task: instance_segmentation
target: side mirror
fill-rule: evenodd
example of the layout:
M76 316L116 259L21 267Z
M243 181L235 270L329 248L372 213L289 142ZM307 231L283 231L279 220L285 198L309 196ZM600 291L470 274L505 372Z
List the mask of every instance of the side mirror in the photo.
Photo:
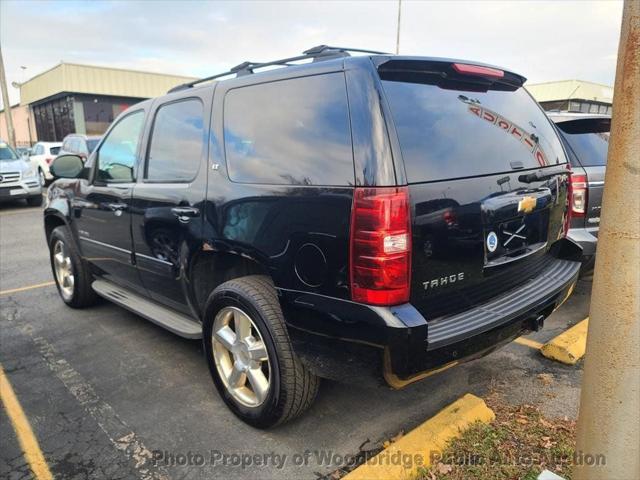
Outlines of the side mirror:
M58 156L50 166L50 173L56 178L78 178L84 169L84 164L80 156L68 154L70 155L64 155Z

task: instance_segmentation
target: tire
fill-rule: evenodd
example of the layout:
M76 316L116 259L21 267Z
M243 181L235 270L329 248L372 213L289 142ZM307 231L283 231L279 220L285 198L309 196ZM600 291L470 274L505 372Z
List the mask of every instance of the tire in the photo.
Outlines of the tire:
M93 279L87 264L81 257L67 227L63 226L59 226L52 231L49 240L50 261L53 275L59 293L63 301L69 306L73 308L83 308L95 304L98 299L97 295L92 289L91 284ZM55 257L57 253L61 253L64 260L65 270L69 268L73 278L72 283L63 281L62 275L56 272L56 259Z
M268 277L255 275L243 277L225 282L211 293L206 304L203 331L204 350L212 378L220 395L230 410L244 422L257 428L269 428L293 419L310 407L318 392L320 379L307 370L294 353L274 286ZM238 315L247 315L251 323L250 336L244 338L249 345L260 345L255 349L260 351L261 340L267 358L257 361L249 360L249 364L243 364L243 358L249 358L248 353L242 353L242 346L238 347L237 335L233 335L234 345L241 353L233 353L222 344L220 326L225 325L235 331L241 329ZM246 369L239 377L240 388L229 388L233 375L225 375L225 370L231 363L236 371L237 364ZM260 379L260 372L269 381L266 394L258 395L259 389L254 388L256 375ZM256 397L257 403L251 403L251 392ZM217 333L214 341L214 325Z
M45 187L47 183L47 180L42 168L38 168L38 174L40 185L43 187Z
M37 196L33 196L26 199L28 206L33 207L37 207L42 206L43 202L43 198L42 194L38 194Z

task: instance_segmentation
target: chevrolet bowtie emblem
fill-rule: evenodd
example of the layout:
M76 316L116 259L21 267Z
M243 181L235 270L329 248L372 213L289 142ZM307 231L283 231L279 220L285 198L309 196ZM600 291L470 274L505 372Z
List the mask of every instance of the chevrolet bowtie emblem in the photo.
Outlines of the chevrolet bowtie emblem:
M535 209L537 201L535 197L524 196L518 203L518 212L530 213L531 212Z

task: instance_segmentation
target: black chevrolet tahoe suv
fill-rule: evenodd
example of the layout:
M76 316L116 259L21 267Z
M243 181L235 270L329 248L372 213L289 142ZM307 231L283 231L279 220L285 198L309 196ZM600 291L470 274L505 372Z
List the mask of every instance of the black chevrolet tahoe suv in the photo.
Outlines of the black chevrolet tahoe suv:
M167 95L133 105L116 119L85 163L73 155L60 156L52 165L56 181L49 189L44 221L53 272L61 298L74 309L91 305L100 295L183 337L201 339L214 384L230 409L247 423L264 429L295 417L311 405L322 377L354 384L377 377L396 389L469 359L478 357L536 328L570 295L579 271L580 248L565 237L569 223L569 166L554 126L522 86L526 78L499 68L449 59L389 55L321 46L289 59L263 63L245 62L226 73L174 88Z

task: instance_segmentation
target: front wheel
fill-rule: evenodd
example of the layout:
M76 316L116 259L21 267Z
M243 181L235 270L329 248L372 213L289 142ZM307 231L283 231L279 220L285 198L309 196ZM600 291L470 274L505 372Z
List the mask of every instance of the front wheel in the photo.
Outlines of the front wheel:
M244 277L226 282L213 291L209 298L205 311L204 334L204 348L210 371L217 389L230 410L246 423L258 428L268 428L295 418L311 405L318 391L319 379L302 364L293 351L275 289L267 277L257 275Z
M45 187L47 182L46 177L44 171L40 168L39 167L38 172L39 182L42 187Z
M92 276L87 265L78 252L66 226L60 226L53 230L49 238L50 260L55 282L60 295L64 302L72 308L82 308L94 304L98 298L91 286Z

